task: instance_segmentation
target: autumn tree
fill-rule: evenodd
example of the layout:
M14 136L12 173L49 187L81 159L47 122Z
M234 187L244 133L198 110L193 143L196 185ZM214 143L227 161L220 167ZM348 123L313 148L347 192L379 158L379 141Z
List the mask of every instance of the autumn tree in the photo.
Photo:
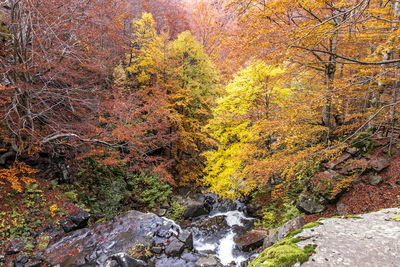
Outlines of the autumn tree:
M173 157L176 161L176 170L181 182L193 181L197 180L202 173L203 165L203 160L200 155L205 150L211 145L211 140L203 130L203 128L212 116L211 110L215 96L216 89L218 86L218 75L216 69L211 61L205 53L201 44L197 42L190 32L183 32L169 46L169 59L170 63L168 75L171 81L168 88L169 102L169 108L171 115L171 120L173 129L178 135L178 139L172 148Z

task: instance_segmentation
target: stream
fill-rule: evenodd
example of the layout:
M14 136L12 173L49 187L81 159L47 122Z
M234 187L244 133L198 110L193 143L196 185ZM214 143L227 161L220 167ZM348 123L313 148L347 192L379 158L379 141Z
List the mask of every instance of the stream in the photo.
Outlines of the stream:
M247 252L241 251L235 241L236 237L253 228L255 219L247 216L244 212L245 205L239 202L235 203L229 200L218 200L216 196L211 194L206 194L202 197L214 198L214 203L209 215L202 216L195 218L193 222L185 229L193 233L193 247L197 257L204 256L213 255L217 257L222 265L227 266L247 266L247 262L251 255ZM164 261L160 262L156 262L156 266L161 267L167 267L175 266L172 261ZM193 266L186 261L186 265L180 265L180 267L185 266ZM183 258L189 256L184 254Z

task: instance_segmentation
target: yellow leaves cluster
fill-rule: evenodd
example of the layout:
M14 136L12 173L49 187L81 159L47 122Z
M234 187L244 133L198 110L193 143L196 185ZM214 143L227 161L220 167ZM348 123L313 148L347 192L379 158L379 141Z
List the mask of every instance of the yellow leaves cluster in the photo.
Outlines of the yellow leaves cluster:
M25 163L16 161L16 162L7 169L0 169L0 184L4 184L4 180L11 184L12 188L19 192L22 192L22 186L21 181L25 184L29 184L35 181L31 176L39 171L32 168L26 164Z

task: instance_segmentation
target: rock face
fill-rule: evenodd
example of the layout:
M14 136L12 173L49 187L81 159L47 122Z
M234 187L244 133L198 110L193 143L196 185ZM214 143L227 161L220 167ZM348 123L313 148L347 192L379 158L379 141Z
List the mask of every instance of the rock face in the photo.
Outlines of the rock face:
M79 209L79 210L72 214L66 218L61 220L60 223L61 226L66 233L70 232L74 230L81 229L87 226L88 221L90 217L90 214L84 210L83 209Z
M357 218L350 218L346 219L338 218L331 218L322 221L322 225L309 229L305 229L298 235L305 237L312 237L296 244L303 249L306 245L313 244L317 245L316 249L316 253L311 256L308 261L300 266L318 267L321 266L362 266L368 267L379 266L392 267L399 266L400 258L400 248L399 244L400 236L400 222L396 220L400 212L400 208L392 208L361 215Z
M157 244L164 246L164 244L169 244L166 249L170 254L175 256L182 252L185 247L191 245L190 240L185 243L173 237L178 236L182 231L179 226L168 220L149 213L145 214L137 211L130 211L116 218L112 221L103 223L96 225L92 228L85 228L70 233L48 247L44 253L42 258L49 264L53 266L59 264L63 266L73 265L92 264L103 266L113 261L120 261L131 262L146 258L144 254ZM125 266L137 266L129 264Z
M273 229L269 230L268 234L263 241L263 247L264 249L271 246L283 238L288 234L293 231L300 229L301 227L305 225L305 221L304 218L299 216L289 221L280 227L276 229Z
M26 242L22 240L17 238L16 238L9 240L6 244L5 248L5 252L7 255L16 254L23 250L25 246Z

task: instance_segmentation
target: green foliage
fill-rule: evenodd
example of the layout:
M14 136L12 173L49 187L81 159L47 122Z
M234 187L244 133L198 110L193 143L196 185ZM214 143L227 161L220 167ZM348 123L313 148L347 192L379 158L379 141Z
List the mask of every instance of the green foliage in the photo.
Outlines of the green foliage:
M301 215L300 211L293 205L285 201L281 206L276 203L267 205L264 209L262 219L258 220L256 224L265 228L276 228L297 217Z
M127 171L126 167L117 165L109 166L100 165L96 160L91 158L87 162L85 168L78 173L79 184L77 186L81 188L78 190L77 201L90 209L99 215L104 216L107 220L112 218L124 211L134 204L136 208L139 204L143 209L152 209L157 205L167 200L170 196L172 192L171 187L167 184L161 181L156 175L147 173L133 174ZM75 189L66 193L75 200Z
M123 206L122 202L129 194L126 181L127 175L122 166L107 166L101 165L94 159L89 159L86 163L85 168L79 171L77 177L80 180L77 200L89 208L94 212L109 219L113 218L120 213ZM75 198L74 190L66 193L72 198Z
M156 175L152 174L144 173L139 174L141 175L133 175L130 179L130 183L129 181L130 186L133 186L132 192L135 197L136 195L136 200L143 204L152 209L158 204L160 204L169 199L172 193L171 186L161 181Z
M178 201L172 201L171 204L171 209L172 209L166 216L166 217L175 221L179 221L182 220L185 209Z
M359 149L363 154L367 154L373 150L374 146L374 142L371 138L371 133L368 131L364 131L366 132L360 132L357 134L355 136L351 141L350 143L352 147L355 147Z

